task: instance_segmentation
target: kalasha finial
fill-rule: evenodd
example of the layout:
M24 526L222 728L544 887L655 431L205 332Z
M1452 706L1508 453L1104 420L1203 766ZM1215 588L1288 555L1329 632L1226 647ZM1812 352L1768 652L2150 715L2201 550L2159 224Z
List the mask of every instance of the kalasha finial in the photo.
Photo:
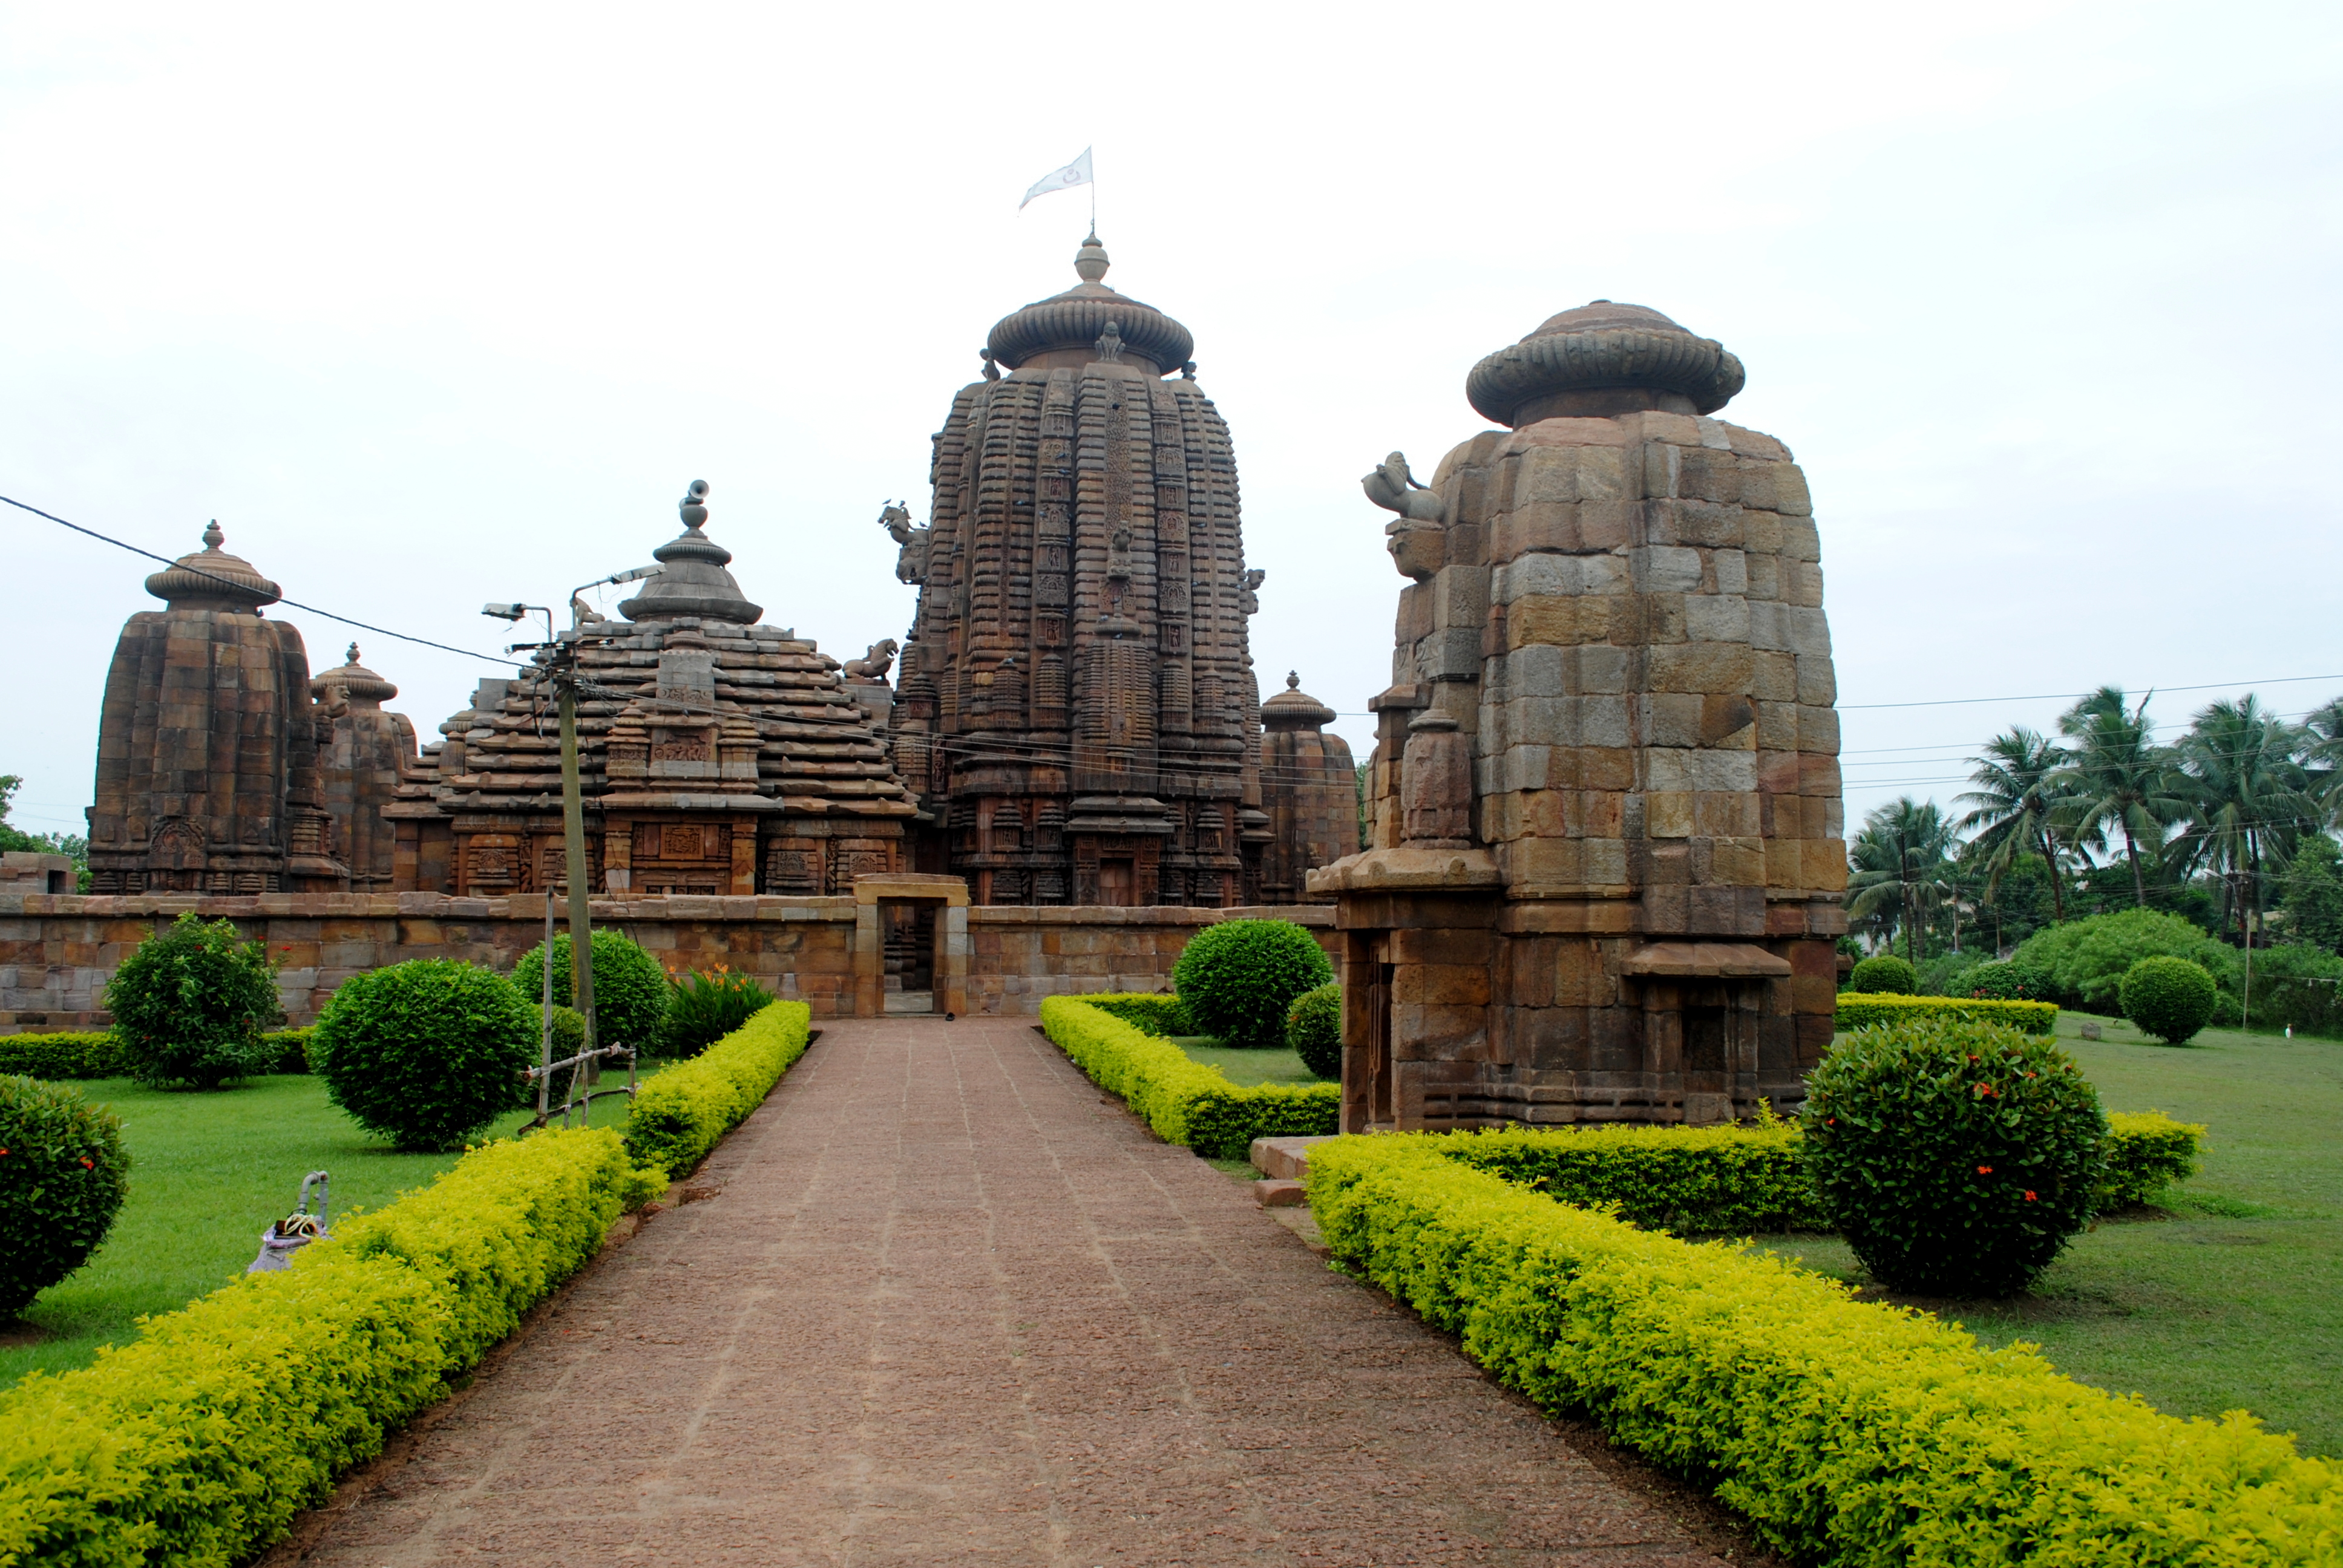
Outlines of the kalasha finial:
M360 662L360 652L357 645L353 641L347 648L346 658L346 663L350 666L357 666Z
M202 535L204 544L210 549L216 550L224 544L224 534L216 519L212 519Z
M1288 690L1297 690L1299 686L1298 671L1290 670L1285 681Z
M1111 265L1093 229L1088 236L1075 259L1075 269L1084 283L1098 284L1103 277Z
M679 516L689 530L698 531L708 518L708 509L705 503L709 487L705 479L696 479L690 483L685 497L679 504Z

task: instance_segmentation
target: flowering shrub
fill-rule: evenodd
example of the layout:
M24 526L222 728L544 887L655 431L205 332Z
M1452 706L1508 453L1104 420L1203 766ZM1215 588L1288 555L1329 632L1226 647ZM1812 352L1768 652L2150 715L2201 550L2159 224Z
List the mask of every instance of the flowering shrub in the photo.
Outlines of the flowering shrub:
M90 1106L77 1091L20 1077L0 1077L0 1322L15 1318L38 1293L79 1268L103 1240L125 1198L129 1159L121 1143L119 1121L108 1111Z
M2035 969L2008 960L1992 960L1973 967L1956 982L1965 994L1973 999L2004 1000L2043 1000L2047 997L2048 984L2046 978Z
M693 971L672 977L661 1051L678 1057L693 1057L746 1023L750 1017L777 999L751 976L732 974L720 961L709 972Z
M1853 1250L1876 1280L1897 1291L1955 1297L2006 1295L2023 1290L2091 1218L2108 1129L2095 1090L2055 1042L2012 1029L1940 1017L1859 1030L1830 1052L1811 1076L1802 1121L1806 1165L1815 1189Z
M244 940L228 920L205 921L190 910L145 940L126 959L106 987L104 1003L111 1012L118 1059L130 1074L150 1084L216 1088L226 1081L270 1072L282 1052L264 1040L264 1033L283 1020L274 970L263 942Z

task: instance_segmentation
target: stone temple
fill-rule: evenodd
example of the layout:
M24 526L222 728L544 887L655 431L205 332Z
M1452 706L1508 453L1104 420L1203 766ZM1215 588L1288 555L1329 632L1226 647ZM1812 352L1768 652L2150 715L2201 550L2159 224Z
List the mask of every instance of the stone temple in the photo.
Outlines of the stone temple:
M850 892L855 878L903 870L905 829L916 810L863 707L850 695L837 663L788 630L767 626L727 568L733 556L705 534L704 486L681 503L684 533L651 551L664 570L618 608L624 622L589 620L581 654L578 720L588 865L596 891L616 895L830 896ZM469 709L440 726L444 738L383 813L396 824L397 888L477 898L536 893L566 887L558 732L549 679L542 668L518 678L482 681Z
M934 444L930 526L914 529L897 508L884 518L902 546L897 574L920 589L890 718L892 757L933 825L922 833L918 869L965 876L976 904L1232 905L1261 902L1273 820L1263 809L1260 716L1246 628L1263 574L1244 567L1237 476L1228 427L1193 378L1192 335L1175 319L1103 284L1110 261L1093 235L1076 256L1077 286L1015 311L994 326L983 352L985 377L961 388ZM1289 876L1282 896L1303 896Z
M1845 876L1835 685L1815 522L1804 476L1780 441L1712 417L1744 385L1738 359L1654 311L1602 301L1559 315L1472 369L1467 397L1498 426L1454 447L1423 487L1396 453L1364 481L1371 498L1393 512L1388 545L1403 576L1392 687L1378 698L1371 849L1310 874L1312 891L1336 898L1344 949L1344 1130L1599 1121L1711 1121L1795 1104L1831 1037Z
M318 751L306 648L297 628L261 614L281 598L279 587L242 558L223 550L224 536L216 521L202 535L206 548L146 578L146 589L166 607L131 615L118 639L103 698L94 805L88 810L92 887L96 893L188 892L236 895L341 890L348 872L331 854L332 831L319 796Z

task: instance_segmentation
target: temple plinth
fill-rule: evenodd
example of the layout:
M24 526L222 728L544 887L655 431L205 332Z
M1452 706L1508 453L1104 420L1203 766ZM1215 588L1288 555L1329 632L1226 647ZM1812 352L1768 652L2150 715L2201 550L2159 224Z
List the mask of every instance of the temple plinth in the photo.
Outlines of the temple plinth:
M1713 1121L1794 1106L1831 1038L1845 877L1835 685L1815 522L1805 477L1778 440L1710 417L1743 387L1740 361L1654 311L1601 301L1558 316L1473 368L1466 387L1473 407L1501 426L1452 449L1426 487L1396 452L1363 481L1371 499L1393 513L1386 543L1403 576L1393 686L1373 701L1380 724L1371 789L1373 848L1311 875L1311 889L1336 899L1345 936L1344 1130L1592 1121Z

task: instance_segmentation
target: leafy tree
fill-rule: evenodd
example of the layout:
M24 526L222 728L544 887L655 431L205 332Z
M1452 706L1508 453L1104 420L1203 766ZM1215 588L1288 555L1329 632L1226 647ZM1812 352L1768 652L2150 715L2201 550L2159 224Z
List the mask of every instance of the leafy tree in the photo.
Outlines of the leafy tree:
M281 1052L262 1037L284 1018L266 944L243 940L230 920L205 921L188 910L140 943L118 968L103 994L113 1018L112 1037L135 1076L150 1084L216 1088L229 1080L266 1073Z
M2292 934L2300 940L2331 953L2343 948L2343 873L2334 839L2323 832L2307 835L2298 845L2284 880L2281 900Z
M2218 871L2227 887L2241 944L2249 942L2261 908L2264 864L2286 860L2301 826L2312 819L2318 809L2308 792L2308 777L2297 759L2301 734L2262 708L2250 693L2241 699L2215 701L2198 713L2179 747L2181 790L2189 816L2182 844L2190 857Z
M2064 892L2057 871L2058 845L2052 825L2068 780L2066 753L2046 737L2021 726L1988 740L1979 757L1971 759L1973 789L1956 799L1970 808L1956 824L1961 830L1976 834L1973 844L1983 856L1988 898L2026 853L2037 854L2046 869L2055 921L2065 920Z
M2106 843L2110 828L2120 837L2132 878L2135 906L2143 908L2148 900L2139 847L2144 840L2152 851L2162 845L2168 828L2186 809L2186 802L2175 786L2173 759L2154 742L2145 696L2135 709L2127 709L2123 689L2108 685L2074 706L2058 720L2061 730L2073 743L2070 760L2059 770L2057 787L2061 799L2052 816L2055 829L2071 843Z
M1893 910L1895 926L1902 930L1907 963L1916 961L1916 938L1927 910L1949 894L1947 855L1954 843L1954 829L1933 801L1921 804L1906 796L1871 810L1850 851L1849 915L1865 919Z
M2114 1012L2122 978L2139 959L2166 954L2200 963L2227 990L2238 968L2238 954L2187 920L2158 910L2135 909L2077 920L2036 933L2017 950L2011 961L2046 976L2054 997L2064 1004Z

